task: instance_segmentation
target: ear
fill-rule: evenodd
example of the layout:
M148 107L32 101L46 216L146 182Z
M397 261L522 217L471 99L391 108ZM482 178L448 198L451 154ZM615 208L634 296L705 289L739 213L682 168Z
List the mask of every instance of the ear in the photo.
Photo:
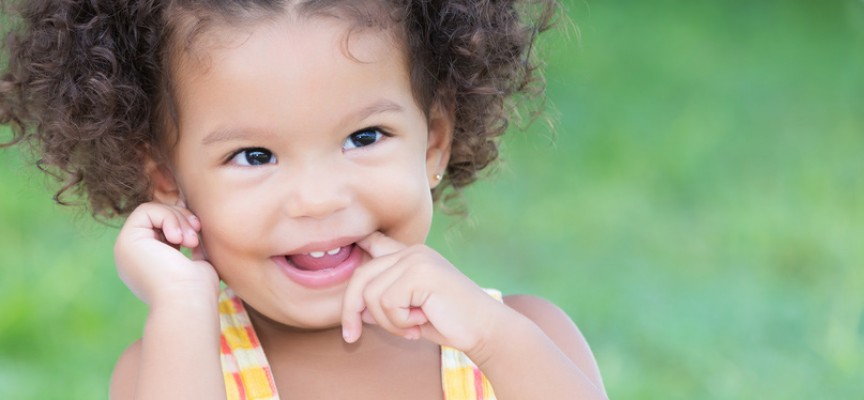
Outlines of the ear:
M175 205L179 204L181 200L181 196L179 188L173 175L168 167L164 162L160 162L155 159L151 152L146 153L144 163L144 171L150 182L150 197L154 201L169 205Z
M431 189L437 187L447 168L450 156L453 134L453 111L439 103L437 103L431 107L429 113L428 132L426 156L426 166L427 176Z

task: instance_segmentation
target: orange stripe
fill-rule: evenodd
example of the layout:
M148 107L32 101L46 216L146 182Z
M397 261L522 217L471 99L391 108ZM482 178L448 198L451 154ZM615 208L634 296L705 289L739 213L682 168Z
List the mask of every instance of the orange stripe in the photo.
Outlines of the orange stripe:
M236 372L231 374L234 378L238 393L238 400L247 400L246 394L245 391L245 387L239 372Z
M245 327L245 330L248 338L252 347L255 348L261 347L261 346L258 340L257 335L255 331L253 326L250 325Z
M245 312L245 308L243 305L242 301L236 296L232 296L230 299L234 306L235 312L236 314L240 314L244 312Z
M271 394L276 394L277 392L277 388L276 388L273 376L272 371L269 366L264 366L263 369L265 371L267 380L271 390Z
M224 334L223 334L221 335L220 336L220 348L221 354L229 355L234 353L228 344Z
M479 368L474 368L473 371L474 379L474 383L476 399L485 399L483 384L483 376Z

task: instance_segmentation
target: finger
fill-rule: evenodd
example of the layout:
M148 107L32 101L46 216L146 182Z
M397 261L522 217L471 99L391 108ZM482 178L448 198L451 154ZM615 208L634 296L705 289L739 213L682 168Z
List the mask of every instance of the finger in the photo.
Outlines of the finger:
M418 339L422 336L421 325L428 324L428 320L422 310L417 308L410 308L399 311L394 317L375 317L369 309L364 310L361 314L362 321L367 324L380 326L385 330L395 335L408 339Z
M201 230L201 223L199 218L195 215L190 213L187 217L188 220L196 232Z
M418 307L409 307L403 310L405 312L397 316L399 323L397 325L404 329L421 326L428 323L429 321L424 311ZM397 318L391 318L395 321Z
M356 341L362 333L362 325L363 323L361 313L367 308L363 295L364 289L371 280L376 276L393 265L399 259L394 256L373 259L356 269L346 287L343 299L342 317L343 337L348 343L352 343Z
M362 328L363 322L361 314L365 308L362 308L357 311L346 311L343 306L342 324L343 338L346 343L353 343L357 341L362 334Z
M377 258L398 252L406 248L404 244L378 231L372 233L357 243L359 246L373 257Z
M427 323L428 319L425 313L422 309L428 294L422 291L417 290L417 286L412 284L406 280L403 273L399 279L389 286L380 296L380 301L381 307L389 324L396 328L392 333L405 336L405 330L411 328Z
M180 205L175 208L184 216L184 218L188 221L190 225L196 232L200 230L201 226L200 221L188 208L185 208L185 205Z
M423 325L429 323L428 318L422 310L421 308L417 308L411 307L408 316L402 319L406 321L404 326L406 329L411 327ZM372 325L377 325L377 322L368 309L364 309L361 314L361 318L364 323Z
M184 236L182 246L186 247L191 249L199 246L200 242L197 232L190 226L184 229Z
M418 326L428 322L425 314L419 307L423 305L428 295L414 290L416 286L404 278L406 269L395 266L382 272L369 282L364 290L364 301L367 309L360 316L369 324L368 317L371 316L375 323L392 334L411 339L419 339L420 332Z
M385 330L393 334L401 336L404 334L403 329L405 326L401 323L410 305L410 297L400 298L393 295L392 287L397 285L402 273L401 269L392 267L383 271L367 283L363 290L363 297L366 308L365 313L371 314L376 324L380 326ZM390 293L390 296L385 296L385 293Z
M172 207L171 210L175 215L183 234L181 243L175 243L183 247L192 248L197 247L199 243L197 231L188 218L192 215L188 210L175 207Z
M422 336L422 332L420 324L403 329L399 334L404 338L414 340L418 339ZM374 325L378 324L376 320L368 310L364 310L361 314L362 321L367 324ZM424 314L422 318L426 318ZM419 317L418 321L422 319Z
M139 215L135 216L134 221L131 221L130 228L137 230L148 237L152 237L156 234L155 238L163 241L175 247L183 246L191 248L197 246L198 242L197 234L185 215L175 208L162 205L150 204L140 208Z
M420 333L422 337L432 342L440 345L444 345L447 341L445 337L430 323L426 323L419 326Z
M422 308L413 306L408 309L408 314L404 318L405 324L409 326L417 326L425 324L429 322L429 320Z
M206 256L202 245L199 243L200 244L194 247L191 247L192 252L191 253L191 260L194 261L204 261L206 260Z
M144 210L146 221L144 225L138 225L139 228L144 228L153 232L161 232L162 236L166 242L176 245L180 245L184 240L184 231L179 218L176 213L171 210L160 206L149 208Z
M361 318L364 323L369 324L373 324L371 325L377 324L376 320L368 309L364 309L361 313Z
M421 338L422 336L422 331L420 326L413 326L405 329L403 334L402 335L403 338L410 340L416 340Z

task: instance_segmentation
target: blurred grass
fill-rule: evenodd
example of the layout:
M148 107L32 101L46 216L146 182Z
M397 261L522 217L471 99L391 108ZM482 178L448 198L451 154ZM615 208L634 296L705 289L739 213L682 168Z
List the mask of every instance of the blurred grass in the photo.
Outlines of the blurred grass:
M429 242L483 285L546 296L567 310L590 340L612 398L666 399L811 398L859 398L864 391L864 166L864 6L861 0L809 1L671 1L597 0L566 3L571 17L582 33L578 39L554 33L545 42L550 100L558 119L554 138L538 123L527 133L513 133L504 141L504 163L495 175L469 189L464 196L471 212L467 219L439 215ZM0 153L0 398L105 398L111 367L124 346L139 336L146 311L115 276L111 252L115 231L51 203L51 192L17 150Z

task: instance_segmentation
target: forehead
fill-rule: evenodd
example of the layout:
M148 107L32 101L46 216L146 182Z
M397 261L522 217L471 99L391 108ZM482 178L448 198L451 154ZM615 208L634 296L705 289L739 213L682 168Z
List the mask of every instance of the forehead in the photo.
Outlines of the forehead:
M155 114L158 124L155 147L167 155L178 141L183 110L181 102L187 96L185 88L190 78L203 76L214 64L214 56L240 45L258 30L273 29L281 25L285 34L284 28L304 22L334 24L340 26L339 39L331 47L340 50L340 54L361 62L369 56L364 48L370 41L358 40L370 36L377 36L379 44L388 43L391 49L399 49L398 55L408 71L412 92L417 103L421 105L421 110L426 110L425 91L415 83L415 73L407 49L407 28L397 9L385 9L389 3L381 1L358 1L308 0L301 2L292 2L288 7L281 3L277 9L263 8L252 10L241 10L236 7L230 12L220 9L206 9L202 7L185 7L179 1L171 11L167 20L164 64L166 73L161 77L161 95L157 99ZM254 3L246 1L244 7Z
M374 52L394 48L400 50L407 62L404 27L386 13L373 18L369 12L360 12L357 7L350 7L346 10L334 7L326 8L317 3L341 3L339 2L312 2L301 3L301 5L314 4L319 7L296 10L299 6L277 13L261 13L238 16L223 15L216 17L208 17L187 13L186 17L177 17L172 42L172 71L192 67L205 69L212 61L212 53L240 47L254 35L261 36L262 32L290 37L309 29L321 27L337 34L338 42L327 44L342 51L342 55L364 62L364 55L375 57Z
M195 50L178 61L175 77L175 91L181 140L188 135L196 136L225 128L227 124L271 130L276 127L309 125L307 129L322 129L311 124L314 119L321 123L324 111L336 119L339 113L386 98L405 107L416 106L411 88L406 58L391 32L380 28L357 29L348 21L332 17L317 17L303 18L285 17L278 19L216 30L201 36Z
M217 45L229 36L258 25L282 21L297 21L305 19L315 19L319 20L332 19L340 21L351 31L375 31L389 33L397 45L403 45L406 37L405 10L393 3L375 0L304 0L298 1L248 0L241 2L211 2L205 1L194 5L179 2L169 9L167 22L169 58L176 59L180 56L190 56L199 55L209 50L209 45Z

